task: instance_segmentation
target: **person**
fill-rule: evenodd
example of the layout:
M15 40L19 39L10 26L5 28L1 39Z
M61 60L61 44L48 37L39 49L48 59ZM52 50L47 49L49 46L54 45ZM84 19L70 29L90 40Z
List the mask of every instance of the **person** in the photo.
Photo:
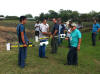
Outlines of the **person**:
M62 22L64 21L61 21L61 25L60 34L65 34L66 27L64 23ZM60 40L62 44L63 40L63 39L61 38Z
M18 65L22 68L26 67L25 66L25 61L27 54L27 45L29 41L26 35L25 28L24 24L25 25L27 21L27 20L25 16L21 16L20 19L20 24L17 25L17 34L20 46L21 45L23 45L23 47L19 47L19 51L18 60Z
M39 34L39 26L40 28L39 24L40 24L38 20L35 25L35 41L38 42Z
M81 39L81 32L76 28L76 24L71 24L71 31L72 31L70 35L70 46L69 51L67 57L67 63L64 65L78 65L78 59L77 54L77 50L80 51ZM68 38L65 39L68 40Z
M51 34L49 31L49 25L47 24L47 20L45 19L43 19L41 24L40 25L40 31L39 38L43 38L45 39L41 39L40 42L46 42L48 40L44 38L47 37ZM39 51L39 57L42 58L49 58L45 56L46 45L42 45L42 47L40 44Z
M94 20L94 22L92 30L92 45L95 46L96 44L96 39L97 33L98 33L100 29L100 25L98 24L96 20Z
M79 30L82 29L83 25L82 27L81 22L80 20L77 25L77 29Z
M57 19L53 18L53 22L54 24L52 30L52 31L51 35L52 33L51 38L51 46L52 50L51 53L53 54L57 53L58 47L58 40L56 36L58 36L59 29L59 25L57 23Z
M61 40L60 36L62 27L62 23L61 19L58 19L58 22L57 22L59 26L58 38L58 46L62 45L61 44Z
M71 28L70 27L72 23L72 20L70 20L68 26L68 30L67 34L68 40L68 48L70 48L70 36Z

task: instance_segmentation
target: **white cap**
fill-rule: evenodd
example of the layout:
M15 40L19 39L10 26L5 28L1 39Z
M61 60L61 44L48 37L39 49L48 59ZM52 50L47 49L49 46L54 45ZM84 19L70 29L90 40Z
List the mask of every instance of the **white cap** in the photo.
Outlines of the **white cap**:
M66 24L67 26L69 23L69 21L67 21Z
M76 23L73 23L70 25L76 27L77 26Z

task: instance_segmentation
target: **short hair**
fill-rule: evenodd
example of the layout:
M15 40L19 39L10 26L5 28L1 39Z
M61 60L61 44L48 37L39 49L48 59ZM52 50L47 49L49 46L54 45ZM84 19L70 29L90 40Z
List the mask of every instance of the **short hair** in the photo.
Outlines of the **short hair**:
M26 16L20 16L19 22L20 21L21 22L26 19Z
M53 18L52 21L54 20L58 21L57 20L56 18Z
M97 21L97 19L93 19L93 21Z
M39 21L39 20L37 20L36 22L38 25Z
M41 21L41 22L45 22L43 21L48 19L45 18L44 17Z

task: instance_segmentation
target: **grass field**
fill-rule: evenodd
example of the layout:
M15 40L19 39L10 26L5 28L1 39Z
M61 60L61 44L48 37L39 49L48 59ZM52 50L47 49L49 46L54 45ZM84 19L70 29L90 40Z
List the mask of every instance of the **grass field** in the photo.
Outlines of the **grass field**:
M18 49L11 49L13 50L6 52L8 51L1 51L0 54L0 74L100 74L100 41L97 41L97 45L95 47L91 46L91 33L85 33L84 35L83 33L82 43L80 52L78 52L79 58L79 65L77 66L64 66L64 63L66 63L66 56L68 52L67 43L67 41L64 41L62 45L62 47L59 47L58 52L58 53L53 55L51 54L50 53L51 49L49 45L46 51L46 55L50 58L46 59L42 59L38 57L38 47L30 48L28 48L27 58L26 63L26 67L23 69L19 68L17 64L18 58L17 59L18 55Z

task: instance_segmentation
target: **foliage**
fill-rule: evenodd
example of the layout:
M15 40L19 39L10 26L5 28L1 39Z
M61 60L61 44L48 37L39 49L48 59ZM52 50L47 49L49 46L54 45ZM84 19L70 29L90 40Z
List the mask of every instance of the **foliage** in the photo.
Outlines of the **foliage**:
M17 16L6 16L5 18L8 20L15 20L20 18Z
M34 17L30 14L29 14L24 15L28 18L32 18Z
M88 20L88 22L93 20L94 19L100 20L100 12L90 11L92 12L86 13L79 13L78 11L66 10L60 9L59 12L57 12L53 10L49 10L48 13L42 13L38 16L35 17L36 20L40 20L44 18L49 19L47 20L51 20L53 18L60 18L64 21L66 21L70 19L72 19L74 21L80 21L87 22Z

